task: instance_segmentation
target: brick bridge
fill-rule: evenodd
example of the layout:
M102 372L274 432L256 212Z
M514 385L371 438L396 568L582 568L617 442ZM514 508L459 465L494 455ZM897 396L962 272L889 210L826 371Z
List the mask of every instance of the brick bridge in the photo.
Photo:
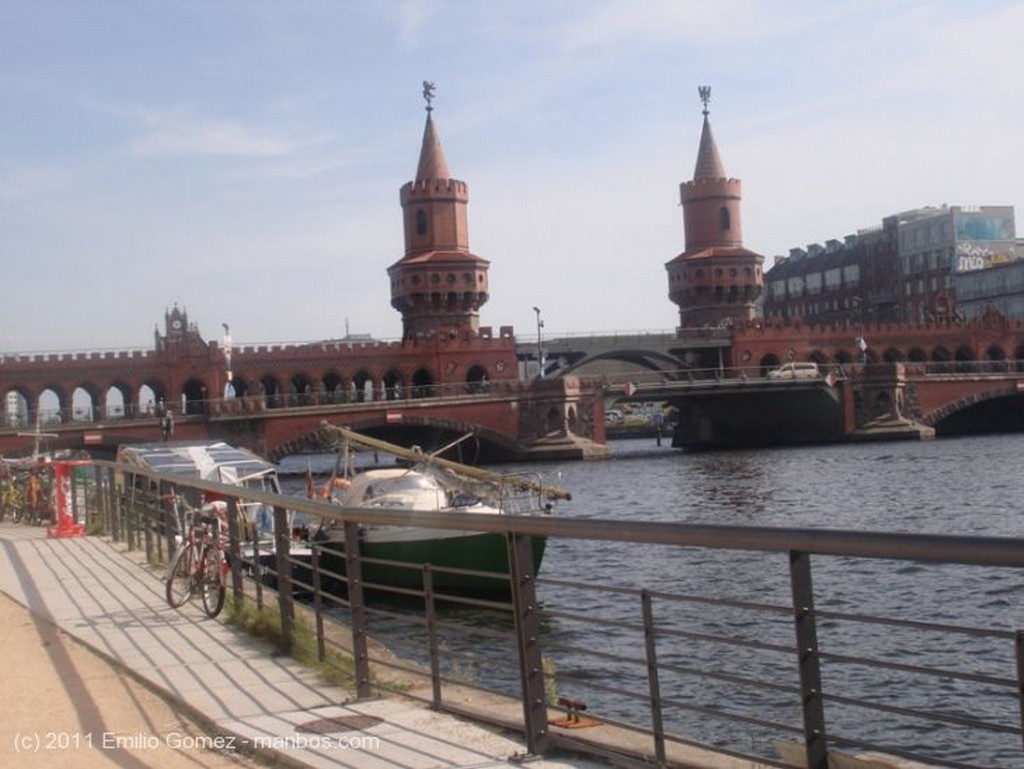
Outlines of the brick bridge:
M672 444L682 447L711 448L870 439L911 438L991 432L1024 431L1024 369L1010 361L962 361L946 363L879 363L823 366L821 379L769 379L753 369L731 369L691 374L680 379L644 383L612 391L613 399L631 401L669 401L679 412Z
M510 382L495 383L484 391L424 397L344 402L297 400L273 407L262 397L211 400L174 419L173 441L221 440L250 448L275 462L285 455L324 448L318 431L322 422L342 424L383 437L432 449L471 432L475 440L461 445L458 450L464 459L477 462L587 457L591 454L603 455L603 445L582 447L579 432L594 430L603 443L604 420L595 418L594 409L602 406L595 387L581 387L578 380L568 378L525 384ZM84 449L96 454L112 454L120 444L163 440L160 420L155 414L132 414L93 419L52 420L42 428L46 447L53 449ZM35 431L14 427L0 429L0 454L27 453L36 441Z
M166 333L156 332L153 350L0 355L0 393L4 398L0 454L31 452L35 433L47 433L47 447L110 453L119 443L161 439L159 420L164 413L173 413L174 440L223 439L274 458L311 444L321 420L356 426L430 448L467 432L475 432L480 461L597 456L604 454L603 402L598 382L572 377L521 383L512 328L424 334L398 343L349 338L285 345L253 345L232 349L229 343L206 342L177 306L165 316Z

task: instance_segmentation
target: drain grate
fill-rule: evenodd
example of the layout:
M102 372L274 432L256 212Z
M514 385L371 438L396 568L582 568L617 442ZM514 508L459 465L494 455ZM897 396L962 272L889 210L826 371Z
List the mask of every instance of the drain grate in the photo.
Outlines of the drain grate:
M294 731L307 733L324 734L351 731L358 731L370 728L382 723L382 719L374 716L362 715L351 715L320 719L297 725Z

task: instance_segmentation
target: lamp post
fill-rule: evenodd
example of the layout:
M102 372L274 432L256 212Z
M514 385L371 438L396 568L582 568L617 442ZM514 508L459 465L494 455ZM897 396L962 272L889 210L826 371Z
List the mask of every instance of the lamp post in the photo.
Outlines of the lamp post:
M234 392L232 384L232 342L229 325L226 323L221 323L224 331L222 347L225 360L225 378L226 378L223 395L225 399L233 396Z
M542 331L544 323L540 315L541 312L539 307L534 306L533 309L536 315L537 331L537 346L538 368L538 378L544 378L544 367L545 363L542 342Z
M858 331L855 340L855 344L858 350L858 359L861 364L867 364L867 344L864 335L864 320L865 310L863 297L859 296L852 296L851 299L856 305L858 312Z

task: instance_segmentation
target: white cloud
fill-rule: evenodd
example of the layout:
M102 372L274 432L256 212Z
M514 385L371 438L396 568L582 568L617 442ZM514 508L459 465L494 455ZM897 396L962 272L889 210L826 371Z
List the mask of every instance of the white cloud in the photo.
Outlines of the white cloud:
M135 156L148 157L184 155L203 155L273 157L288 155L304 147L325 141L324 137L285 138L265 129L250 126L237 120L196 117L173 111L152 111L141 115L145 128L142 134L130 142L130 149Z

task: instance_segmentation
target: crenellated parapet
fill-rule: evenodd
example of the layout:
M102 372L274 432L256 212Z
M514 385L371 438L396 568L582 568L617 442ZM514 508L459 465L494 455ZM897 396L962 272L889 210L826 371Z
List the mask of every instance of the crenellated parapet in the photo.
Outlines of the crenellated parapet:
M694 199L712 196L738 199L742 198L742 185L741 180L734 178L723 178L717 179L701 178L683 182L679 186L681 198L684 202Z
M934 367L946 364L956 367L957 362L980 361L1012 363L1024 357L1024 322L1007 318L995 311L969 321L948 319L904 324L881 322L860 323L847 320L825 324L806 324L798 318L765 320L761 318L734 324L733 329L732 359L735 365L747 365L770 368L790 359L828 364L844 364L860 362L921 363Z
M400 190L400 199L403 204L442 199L446 200L467 201L469 196L467 182L455 179L422 179L406 183Z

